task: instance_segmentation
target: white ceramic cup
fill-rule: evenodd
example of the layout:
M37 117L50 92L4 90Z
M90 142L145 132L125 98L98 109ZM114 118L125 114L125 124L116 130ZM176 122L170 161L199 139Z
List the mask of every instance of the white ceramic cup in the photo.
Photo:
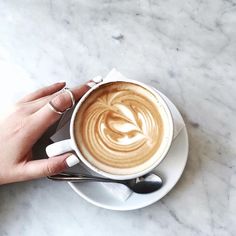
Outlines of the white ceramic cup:
M46 154L50 157L62 154L71 151L75 151L80 161L84 163L84 165L93 171L105 177L120 180L136 178L144 175L151 171L160 164L160 163L165 157L171 145L173 138L173 119L170 110L168 106L159 93L146 84L134 80L124 79L120 79L112 80L110 79L99 83L95 85L88 91L84 94L77 104L73 112L70 123L70 139L65 140L54 143L46 147ZM74 132L74 123L76 115L79 110L81 105L86 99L90 94L93 91L99 88L101 85L113 82L118 82L116 81L130 82L139 85L143 87L149 91L157 97L157 101L159 108L160 113L163 120L164 130L164 135L160 146L157 151L152 158L155 158L155 161L147 168L139 172L134 174L124 175L120 175L108 173L101 170L94 166L85 159L79 149L75 141Z

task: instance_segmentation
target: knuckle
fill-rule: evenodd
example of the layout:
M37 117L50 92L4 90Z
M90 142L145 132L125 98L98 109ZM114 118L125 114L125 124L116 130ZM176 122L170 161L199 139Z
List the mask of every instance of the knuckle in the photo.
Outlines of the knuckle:
M64 110L64 109L68 108L70 104L70 100L67 94L63 93L60 94L53 99L52 102L56 107Z
M26 104L16 103L13 107L14 114L19 115L27 115L29 113L30 109L28 105L29 104Z
M24 106L23 104L17 103L12 107L12 111L13 109L16 114L22 113Z
M66 166L64 162L65 161L61 161L59 160L55 162L55 159L50 161L50 158L49 161L46 166L45 171L45 176L49 176L57 174L66 168Z
M54 166L52 164L51 166L49 162L46 167L45 173L46 171L45 175L49 175L49 176L57 173L57 168Z

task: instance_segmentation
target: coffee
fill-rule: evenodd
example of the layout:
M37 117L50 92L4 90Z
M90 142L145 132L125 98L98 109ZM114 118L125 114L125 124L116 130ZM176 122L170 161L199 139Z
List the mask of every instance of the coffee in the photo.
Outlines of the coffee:
M125 175L134 174L146 169L155 161L155 154L163 141L164 126L157 98L154 93L139 85L129 82L112 82L103 85L91 92L84 102L81 105L76 115L74 122L74 135L77 146L84 158L92 165L96 168L108 173L120 175Z

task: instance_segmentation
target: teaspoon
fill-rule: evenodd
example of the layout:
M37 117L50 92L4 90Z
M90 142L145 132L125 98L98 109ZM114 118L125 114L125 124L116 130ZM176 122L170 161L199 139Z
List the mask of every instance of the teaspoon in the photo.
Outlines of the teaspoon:
M162 179L158 176L156 174L150 173L144 176L136 178L137 179L123 180L117 180L99 177L88 175L64 173L61 173L56 175L50 176L48 176L49 179L57 181L61 181L76 182L80 183L85 182L103 182L116 183L125 185L129 188L134 192L136 193L143 194L151 193L155 191L156 191L162 187L163 183Z

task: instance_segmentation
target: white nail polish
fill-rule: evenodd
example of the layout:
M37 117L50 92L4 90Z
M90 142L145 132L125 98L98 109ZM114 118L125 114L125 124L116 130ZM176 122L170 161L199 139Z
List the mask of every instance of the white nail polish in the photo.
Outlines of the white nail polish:
M66 81L64 80L60 80L57 82L62 83L66 83Z
M95 83L99 83L103 81L103 80L102 76L97 76L92 79Z
M92 81L90 82L88 82L87 85L88 86L92 88L95 84L96 86L96 83Z
M79 163L79 160L77 156L73 154L71 155L68 157L67 156L66 162L69 167L71 167Z

